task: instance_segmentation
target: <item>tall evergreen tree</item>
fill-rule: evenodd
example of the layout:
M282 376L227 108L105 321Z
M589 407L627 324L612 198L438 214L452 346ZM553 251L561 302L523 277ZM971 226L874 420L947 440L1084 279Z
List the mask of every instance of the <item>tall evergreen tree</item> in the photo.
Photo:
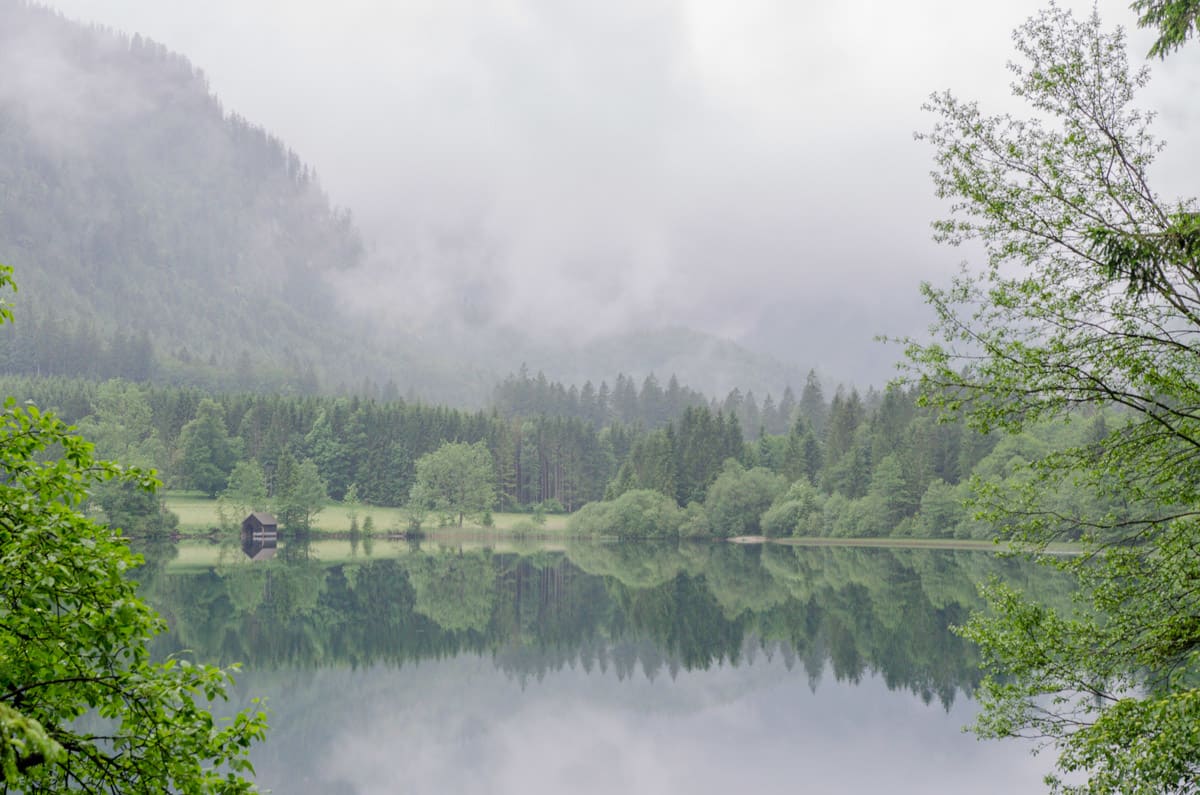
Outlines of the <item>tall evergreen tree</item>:
M820 381L814 370L810 370L807 376L805 385L802 390L798 408L799 412L805 417L815 433L819 436L824 436L826 418L829 411Z

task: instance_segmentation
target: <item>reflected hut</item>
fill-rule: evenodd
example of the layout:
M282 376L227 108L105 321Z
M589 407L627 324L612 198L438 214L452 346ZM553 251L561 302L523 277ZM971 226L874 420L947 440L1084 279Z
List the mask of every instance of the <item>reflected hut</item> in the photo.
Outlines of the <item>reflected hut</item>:
M252 512L243 521L241 526L242 546L243 552L253 561L267 560L273 558L276 553L278 537L277 519L271 514L263 512Z

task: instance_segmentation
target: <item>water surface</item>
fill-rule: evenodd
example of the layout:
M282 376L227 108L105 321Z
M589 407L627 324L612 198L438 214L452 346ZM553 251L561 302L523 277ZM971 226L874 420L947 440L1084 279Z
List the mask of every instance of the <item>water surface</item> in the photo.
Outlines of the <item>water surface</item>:
M245 663L233 700L243 707L253 695L267 697L271 712L270 739L254 756L261 786L282 793L595 793L862 792L1039 792L1050 761L1017 743L982 743L961 731L976 711L970 695L979 680L973 650L947 629L978 605L974 583L995 574L1055 600L1063 597L1065 584L1046 572L979 552L890 549L743 547L728 545L571 544L561 550L496 551L425 548L335 550L294 544L270 560L252 563L227 554L213 567L198 566L195 549L153 559L143 574L144 590L173 626L157 645L160 655L188 648L205 660Z

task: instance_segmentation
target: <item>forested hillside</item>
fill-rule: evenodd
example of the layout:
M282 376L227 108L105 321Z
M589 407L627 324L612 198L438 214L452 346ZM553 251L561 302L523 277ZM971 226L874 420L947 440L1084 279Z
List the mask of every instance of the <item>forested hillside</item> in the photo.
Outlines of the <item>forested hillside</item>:
M278 384L314 368L334 378L351 374L350 364L363 364L331 302L325 274L358 263L363 247L348 213L331 207L312 170L280 141L241 118L225 113L198 68L155 42L69 22L51 11L16 0L0 1L0 213L0 260L15 267L20 290L16 340L38 337L41 348L22 347L10 368L85 373L105 362L95 354L124 336L151 341L159 373L188 381L187 370L228 372L249 387L258 379Z
M439 317L425 326L397 317L397 309L362 317L342 309L330 276L355 272L367 255L349 211L332 206L312 168L278 138L222 107L197 66L152 40L79 24L24 0L0 1L0 261L16 268L18 322L0 338L0 372L156 381L224 390L357 393L387 398L402 394L460 406L485 404L491 385L526 359L560 379L579 383L606 373L676 372L707 393L722 393L736 385L781 389L794 370L724 341L685 329L662 329L577 342L535 339L519 328L457 327L453 317Z

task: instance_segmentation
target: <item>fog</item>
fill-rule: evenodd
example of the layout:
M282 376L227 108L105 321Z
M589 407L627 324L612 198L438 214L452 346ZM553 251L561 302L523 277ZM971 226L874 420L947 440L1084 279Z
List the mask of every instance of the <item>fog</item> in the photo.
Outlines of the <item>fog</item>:
M930 152L911 135L931 123L919 108L930 93L947 87L996 111L1008 108L1010 30L1043 4L1036 0L987 4L926 0L910 3L719 2L526 0L506 2L344 0L340 3L213 0L202 5L126 0L59 0L52 4L71 17L149 36L201 66L224 105L284 139L316 169L334 202L353 210L368 244L368 263L342 277L341 296L352 307L381 315L410 332L437 326L515 327L539 336L577 341L617 330L682 325L723 336L801 367L815 366L836 377L881 382L900 351L873 343L874 335L920 333L928 321L916 290L920 279L943 279L969 252L940 249L929 240L929 222L940 213L929 182ZM1149 98L1161 111L1160 133L1176 146L1162 168L1168 188L1194 186L1198 47L1193 46L1159 66ZM1099 5L1107 24L1134 24L1125 2L1107 0ZM1130 33L1135 57L1149 48L1146 33ZM1066 4L1086 13L1091 3Z

